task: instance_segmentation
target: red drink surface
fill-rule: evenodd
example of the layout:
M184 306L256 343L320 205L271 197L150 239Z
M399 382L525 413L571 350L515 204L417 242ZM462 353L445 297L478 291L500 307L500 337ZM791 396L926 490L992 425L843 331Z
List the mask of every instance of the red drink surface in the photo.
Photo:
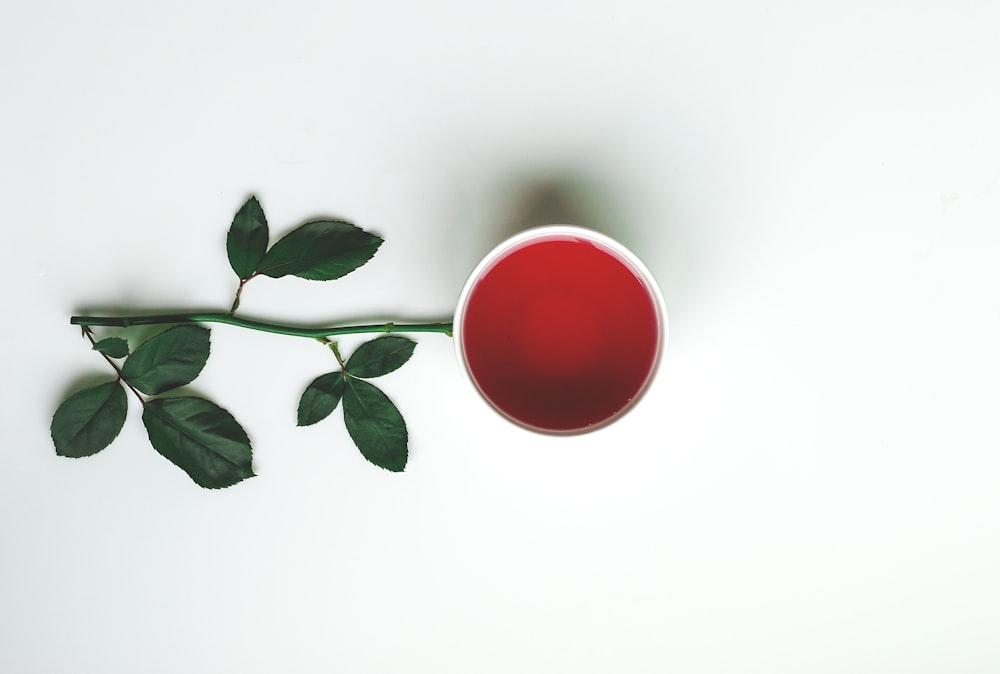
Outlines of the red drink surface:
M554 235L520 244L493 262L475 283L468 297L461 329L462 345L470 375L486 399L507 416L532 428L555 432L580 430L607 421L626 407L643 389L656 360L660 340L657 309L650 290L629 264L597 243L570 235Z

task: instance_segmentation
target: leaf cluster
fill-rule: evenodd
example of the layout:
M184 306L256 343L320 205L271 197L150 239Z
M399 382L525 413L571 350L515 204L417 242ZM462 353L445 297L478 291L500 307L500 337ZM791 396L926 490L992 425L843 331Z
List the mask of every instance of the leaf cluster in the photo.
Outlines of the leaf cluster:
M298 426L313 425L329 416L343 399L344 421L349 434L362 454L368 461L389 471L398 472L404 470L407 460L407 429L402 415L389 398L377 386L365 380L387 374L399 368L410 358L416 345L415 341L399 336L383 336L367 342L358 347L340 370L321 375L310 383L301 396L298 408Z
M210 353L210 334L208 329L197 325L177 325L147 340L131 353L125 340L117 336L94 342L94 349L103 354L114 367L118 375L116 379L78 392L66 399L55 412L50 429L57 455L78 458L93 455L107 447L118 435L127 417L126 385L138 394L159 395L189 384L202 372ZM154 449L183 470L198 484L207 488L228 487L252 476L252 448L247 434L229 412L205 398L194 396L146 399L139 396L143 406L142 420ZM125 358L120 368L112 359Z
M227 410L200 396L156 397L190 383L202 372L210 353L210 332L200 325L181 324L156 335L131 351L125 338L114 336L98 340L85 327L85 335L116 372L116 378L73 394L60 404L52 419L50 430L57 455L76 458L93 455L108 447L119 434L127 416L127 390L131 390L143 405L142 420L153 448L189 475L196 484L208 488L227 487L253 476L251 443L245 430ZM346 363L341 360L336 343L330 343L342 369L317 377L306 389L298 404L298 425L311 425L329 416L343 399L345 427L366 460L390 471L403 471L407 460L407 429L400 411L378 387L366 380L387 374L403 365L411 356L416 344L405 337L383 336L361 345ZM335 280L369 262L384 240L350 223L334 219L313 220L296 227L269 246L270 234L266 217L258 199L251 196L235 214L226 239L227 257L240 282L230 313L237 311L244 285L253 278L294 276L311 280Z
M327 219L306 222L285 235L268 248L269 230L264 212L256 197L251 197L240 209L235 216L227 236L227 252L231 268L240 280L240 291L247 282L261 275L278 278L290 275L306 279L326 281L340 278L362 266L372 258L383 242L381 238L346 221ZM240 294L238 290L232 310L239 307Z

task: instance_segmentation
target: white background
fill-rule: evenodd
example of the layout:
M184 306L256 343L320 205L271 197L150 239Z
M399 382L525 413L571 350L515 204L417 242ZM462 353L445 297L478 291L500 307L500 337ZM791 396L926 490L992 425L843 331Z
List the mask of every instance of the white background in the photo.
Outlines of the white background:
M997 672L1000 655L1000 5L987 1L707 2L471 2L143 3L4 2L0 9L0 205L3 217L3 382L0 410L0 671L13 673L168 672L508 673ZM110 448L86 460L57 458L47 432L51 414L65 395L108 371L67 320L75 311L227 308L236 284L223 249L230 218L251 192L260 196L275 236L317 214L347 218L387 239L372 262L340 282L259 279L246 288L243 310L250 316L314 323L362 319L437 319L449 316L466 274L493 244L522 227L560 221L597 228L629 245L658 276L672 321L669 352L649 395L624 420L589 436L553 439L514 428L488 409L460 377L449 337L422 335L412 362L380 382L408 419L411 456L405 474L389 474L363 461L344 430L339 411L315 428L295 428L295 405L305 384L335 364L316 343L216 326L211 360L194 386L235 413L253 438L257 477L226 491L203 491L148 446L134 399L123 432Z

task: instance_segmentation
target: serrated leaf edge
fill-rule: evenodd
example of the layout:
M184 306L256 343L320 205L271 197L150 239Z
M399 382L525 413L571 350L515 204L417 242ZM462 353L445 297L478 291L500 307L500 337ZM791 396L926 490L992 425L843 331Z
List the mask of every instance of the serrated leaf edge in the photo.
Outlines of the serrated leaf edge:
M329 219L322 219L308 221L294 228L283 235L268 248L255 273L273 278L279 278L290 275L312 281L336 280L366 265L374 256L384 242L383 238L358 226L351 222L345 220ZM286 238L305 226L321 222L335 222L348 225L372 237L377 240L374 249L367 259L342 276L334 279L311 279L292 272L286 272L276 277L271 272L296 263L296 259L290 260L282 264L265 267L260 267L266 259L267 254L271 253L272 249L279 244Z
M404 449L405 455L403 465L400 470L396 471L376 463L369 458L357 443L353 436L348 433L355 445L366 461L388 472L395 473L404 472L406 466L409 460L409 451L408 446L409 436L409 432L405 424L405 419L399 409L388 395L381 388L362 378L347 374L345 377L345 388L350 385L351 380L360 381L376 389L381 393L397 412L403 421L403 428L405 436L405 442ZM346 425L347 408L345 404L344 410L345 426ZM356 396L358 402L361 403L360 396ZM381 429L379 429L379 436L382 437Z
M120 434L127 416L127 403L124 416L123 414L122 422L107 444L91 453L78 456L73 456L61 453L52 432L52 424L61 407L72 398L89 390L110 384L118 385L110 390L115 391L119 391L125 396L125 391L120 381L116 380L112 380L98 385L82 389L64 399L57 408L50 423L50 437L56 450L56 455L65 458L76 459L87 458L95 455L110 446ZM91 418L87 422L84 427L89 426L93 421L105 408L111 400L113 394L108 396Z
M235 482L221 487L213 486L205 486L195 480L187 471L182 468L181 469L189 478L201 487L207 489L223 489L241 482L257 475L253 471L252 459L253 447L248 435L243 427L228 410L205 398L198 396L182 396L173 398L157 398L149 403L175 399L190 398L204 400L214 405L228 414L241 429L251 452L251 458L250 475L241 478ZM167 424L192 441L200 445L205 446L201 441L186 432L175 424L166 421ZM242 466L223 455L213 452L214 454L230 464L242 470ZM152 408L148 403L143 412ZM163 416L157 415L158 419L165 420Z
M330 416L342 402L343 396L343 392L329 413L313 421L306 423L301 423L301 418L302 402L307 392L312 388L316 381L326 376L340 374L346 388L347 373L342 370L320 375L312 380L306 387L299 399L299 403L296 410L296 425L303 428L314 425L324 420Z
M396 371L408 362L412 356L418 343L410 338L399 335L383 335L363 343L355 350L345 364L345 370L351 373L349 374L358 379L366 380L381 377ZM351 361L357 354L358 350L367 345L384 339L403 340L412 345L407 358L391 369L372 375L359 375L349 370Z

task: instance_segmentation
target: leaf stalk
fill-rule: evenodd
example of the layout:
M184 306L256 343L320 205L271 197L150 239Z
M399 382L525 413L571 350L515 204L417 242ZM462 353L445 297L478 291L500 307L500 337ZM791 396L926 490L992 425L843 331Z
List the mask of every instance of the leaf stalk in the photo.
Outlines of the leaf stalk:
M108 362L115 371L117 376L117 380L124 383L127 387L138 399L143 406L146 406L146 401L139 391L132 386L125 377L120 367L105 353L99 352L102 357ZM91 342L92 346L96 346L96 341L88 325L81 324L83 333L87 338Z

